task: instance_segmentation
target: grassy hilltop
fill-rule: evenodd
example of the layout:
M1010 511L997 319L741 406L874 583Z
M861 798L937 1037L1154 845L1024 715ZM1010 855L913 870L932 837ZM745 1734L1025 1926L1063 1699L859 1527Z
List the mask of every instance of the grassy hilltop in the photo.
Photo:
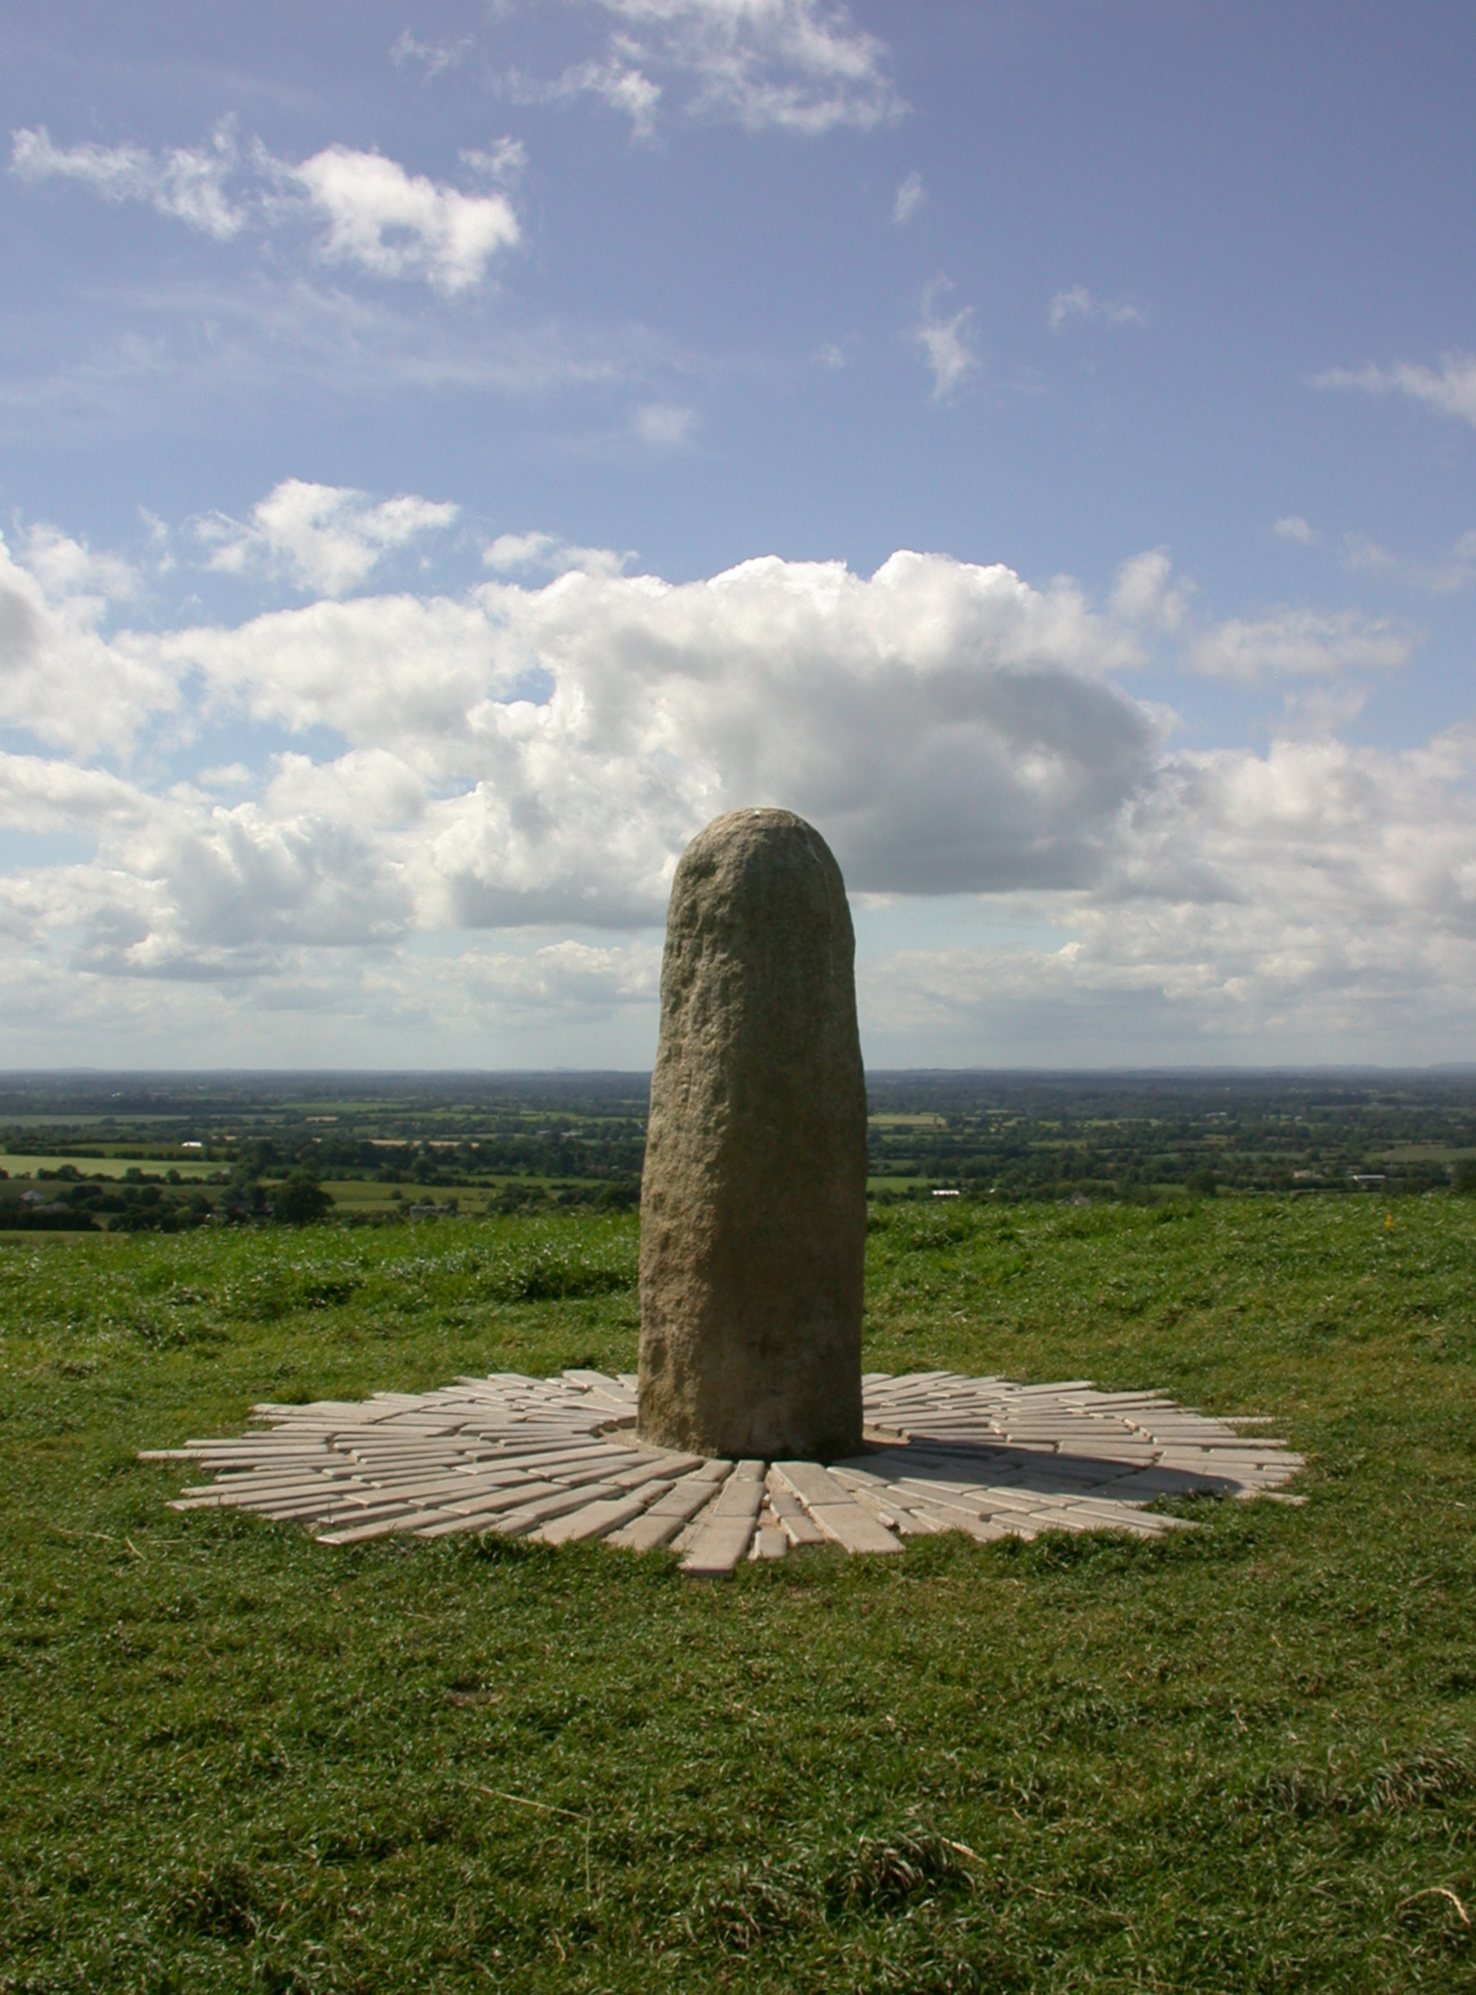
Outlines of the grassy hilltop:
M0 1244L0 1441L4 1442L0 1990L657 1991L1468 1989L1476 1975L1476 1550L1476 1202L1440 1194L1394 1202L1324 1195L1131 1205L900 1205L878 1211L870 1238L867 1364L1158 1386L1213 1413L1260 1413L1309 1458L1304 1504L1199 1504L1200 1529L1148 1543L1101 1535L982 1547L948 1536L883 1561L807 1553L712 1586L682 1580L663 1557L456 1540L327 1549L290 1526L165 1506L188 1470L136 1461L137 1450L239 1429L251 1401L432 1387L464 1372L634 1365L636 1221L629 1215L467 1220L438 1228L238 1230Z

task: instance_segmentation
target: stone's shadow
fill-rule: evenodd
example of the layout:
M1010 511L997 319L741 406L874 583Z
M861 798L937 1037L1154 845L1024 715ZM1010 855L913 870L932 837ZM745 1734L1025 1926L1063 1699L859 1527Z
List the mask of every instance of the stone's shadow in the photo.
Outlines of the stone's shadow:
M986 1488L1011 1488L1047 1496L1120 1495L1142 1501L1149 1485L1163 1496L1226 1496L1241 1487L1237 1479L1182 1468L1113 1458L1110 1453L1085 1455L1004 1442L977 1445L933 1440L923 1435L887 1437L868 1431L864 1452L839 1463L891 1479Z
M1234 1478L1164 1464L1114 1458L1109 1452L1087 1455L1000 1441L975 1444L919 1433L908 1434L868 1425L860 1453L824 1459L820 1466L858 1469L891 1480L938 1484L940 1489L964 1485L979 1489L1012 1489L1048 1497L1115 1496L1140 1502L1151 1496L1220 1497L1234 1494L1242 1485ZM591 1430L604 1439L637 1439L637 1420L632 1416L617 1416Z

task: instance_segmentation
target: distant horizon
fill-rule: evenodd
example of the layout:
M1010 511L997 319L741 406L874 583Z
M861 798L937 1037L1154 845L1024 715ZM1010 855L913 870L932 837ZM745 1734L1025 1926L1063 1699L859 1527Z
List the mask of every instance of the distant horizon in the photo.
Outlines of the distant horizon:
M202 1078L294 1079L309 1078L485 1078L650 1078L651 1068L610 1066L447 1067L329 1066L116 1067L90 1065L0 1068L0 1084L15 1080L84 1076L103 1079ZM1133 1077L1166 1076L1428 1075L1476 1073L1476 1060L1409 1064L1350 1062L1241 1064L1231 1063L1150 1063L1103 1066L1045 1065L866 1065L868 1076L992 1076Z

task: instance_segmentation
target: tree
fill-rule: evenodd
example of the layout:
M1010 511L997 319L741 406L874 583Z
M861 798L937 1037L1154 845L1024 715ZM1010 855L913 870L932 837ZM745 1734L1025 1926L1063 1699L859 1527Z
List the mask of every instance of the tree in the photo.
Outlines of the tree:
M306 1224L322 1220L335 1203L310 1170L299 1168L291 1173L272 1193L270 1204L272 1218L279 1223Z

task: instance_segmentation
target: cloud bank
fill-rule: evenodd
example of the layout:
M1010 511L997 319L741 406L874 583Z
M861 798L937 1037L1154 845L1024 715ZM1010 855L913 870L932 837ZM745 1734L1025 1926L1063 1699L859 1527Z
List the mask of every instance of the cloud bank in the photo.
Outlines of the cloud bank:
M1175 747L1169 715L1128 692L1124 676L1168 659L1245 684L1286 678L1344 687L1400 667L1414 637L1348 614L1281 611L1211 625L1162 548L1128 559L1100 606L1066 579L1037 587L1007 568L900 550L872 573L770 556L688 583L625 571L631 558L529 531L486 541L486 579L456 594L356 593L383 555L455 523L453 505L287 481L238 522L214 522L198 558L315 593L301 606L153 629L128 620L147 568L38 527L0 555L0 827L22 842L0 893L0 1018L68 1032L107 1016L121 1033L199 1036L227 1018L249 1058L252 1032L286 1016L306 1058L346 1030L363 1051L420 1019L454 1045L479 1045L490 1015L527 1037L575 1020L651 1021L658 932L675 857L710 816L741 803L785 803L821 826L857 899L868 1032L880 1048L936 1046L939 1061L1021 1057L1092 1060L1096 1032L1196 1052L1371 1040L1403 1011L1456 1020L1476 968L1476 733L1461 730L1395 755L1319 737L1206 754ZM958 909L956 948L868 950L867 923L940 895ZM971 944L987 913L1041 945Z

